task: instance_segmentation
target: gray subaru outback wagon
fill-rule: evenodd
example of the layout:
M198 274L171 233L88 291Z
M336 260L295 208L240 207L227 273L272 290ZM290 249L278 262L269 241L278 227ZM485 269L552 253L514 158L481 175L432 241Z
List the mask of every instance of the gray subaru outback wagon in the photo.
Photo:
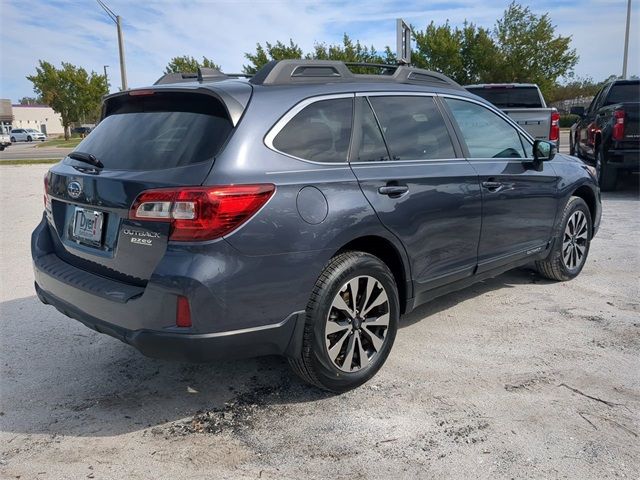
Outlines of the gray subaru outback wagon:
M363 384L381 368L393 345L400 316L430 299L533 261L542 275L555 280L572 280L583 267L601 216L600 196L593 170L574 157L556 154L554 145L534 140L503 113L441 74L404 66L375 66L382 74L355 74L344 62L289 60L270 63L249 80L202 69L196 74L169 74L150 87L121 92L105 97L100 124L65 158L45 176L44 215L32 236L35 287L40 300L97 331L118 338L149 356L194 361L274 354L286 355L296 373L309 383L338 393Z

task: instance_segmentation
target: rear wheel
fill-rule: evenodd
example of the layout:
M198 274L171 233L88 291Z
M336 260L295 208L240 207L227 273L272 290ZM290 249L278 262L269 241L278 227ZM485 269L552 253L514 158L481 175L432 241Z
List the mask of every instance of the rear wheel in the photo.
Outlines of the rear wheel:
M610 191L616 189L617 179L617 169L612 167L604 162L604 154L601 146L596 151L596 156L595 160L598 179L599 184L602 191Z
M536 262L537 271L543 276L553 280L564 281L573 279L581 272L589 252L592 228L592 220L587 204L581 197L571 197L564 210L561 221L556 228L552 250L545 260Z
M342 392L358 387L373 377L386 361L396 336L399 313L398 293L394 278L388 267L376 257L362 252L346 252L333 258L316 283L307 308L302 350L300 357L289 360L293 370L305 381L323 389L335 392Z

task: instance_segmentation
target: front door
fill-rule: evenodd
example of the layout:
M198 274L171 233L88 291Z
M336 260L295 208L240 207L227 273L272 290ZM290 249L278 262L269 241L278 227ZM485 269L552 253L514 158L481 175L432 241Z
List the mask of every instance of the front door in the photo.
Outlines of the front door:
M452 141L450 130L434 96L403 94L371 94L357 96L355 137L350 159L352 168L366 197L375 210L383 225L399 238L405 247L410 261L416 293L472 275L476 265L481 222L481 196L477 175L471 164L462 157L458 144Z
M478 252L478 273L507 264L546 249L551 236L557 209L557 176L550 162L534 162L532 156L532 143L499 113L478 102L460 98L445 98L444 100L454 119L468 159L479 175L483 201L482 230Z

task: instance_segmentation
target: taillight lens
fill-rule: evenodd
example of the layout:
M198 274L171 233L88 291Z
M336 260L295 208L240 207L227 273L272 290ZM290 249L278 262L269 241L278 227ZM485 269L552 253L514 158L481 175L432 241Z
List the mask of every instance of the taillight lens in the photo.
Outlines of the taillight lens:
M557 111L551 112L551 122L549 136L549 141L559 141L560 130L559 123L560 119L560 115Z
M275 190L275 186L271 184L255 184L253 185L236 185L205 187L190 187L174 189L158 189L144 191L138 196L130 210L129 219L143 221L164 221L171 222L170 241L201 241L214 239L229 233L240 226L261 208L269 199Z
M51 211L51 201L48 193L49 187L49 174L47 173L44 178L44 206L46 211Z
M624 136L624 131L625 113L623 109L619 109L614 111L613 115L614 121L612 132L612 139L615 141L619 141L623 140Z

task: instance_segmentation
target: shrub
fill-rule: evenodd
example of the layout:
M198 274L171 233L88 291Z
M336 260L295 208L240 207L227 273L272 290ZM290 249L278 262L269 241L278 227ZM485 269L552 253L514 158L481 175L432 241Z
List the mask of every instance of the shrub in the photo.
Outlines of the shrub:
M578 115L565 114L561 115L560 116L559 124L560 128L568 128L572 126L580 117Z

